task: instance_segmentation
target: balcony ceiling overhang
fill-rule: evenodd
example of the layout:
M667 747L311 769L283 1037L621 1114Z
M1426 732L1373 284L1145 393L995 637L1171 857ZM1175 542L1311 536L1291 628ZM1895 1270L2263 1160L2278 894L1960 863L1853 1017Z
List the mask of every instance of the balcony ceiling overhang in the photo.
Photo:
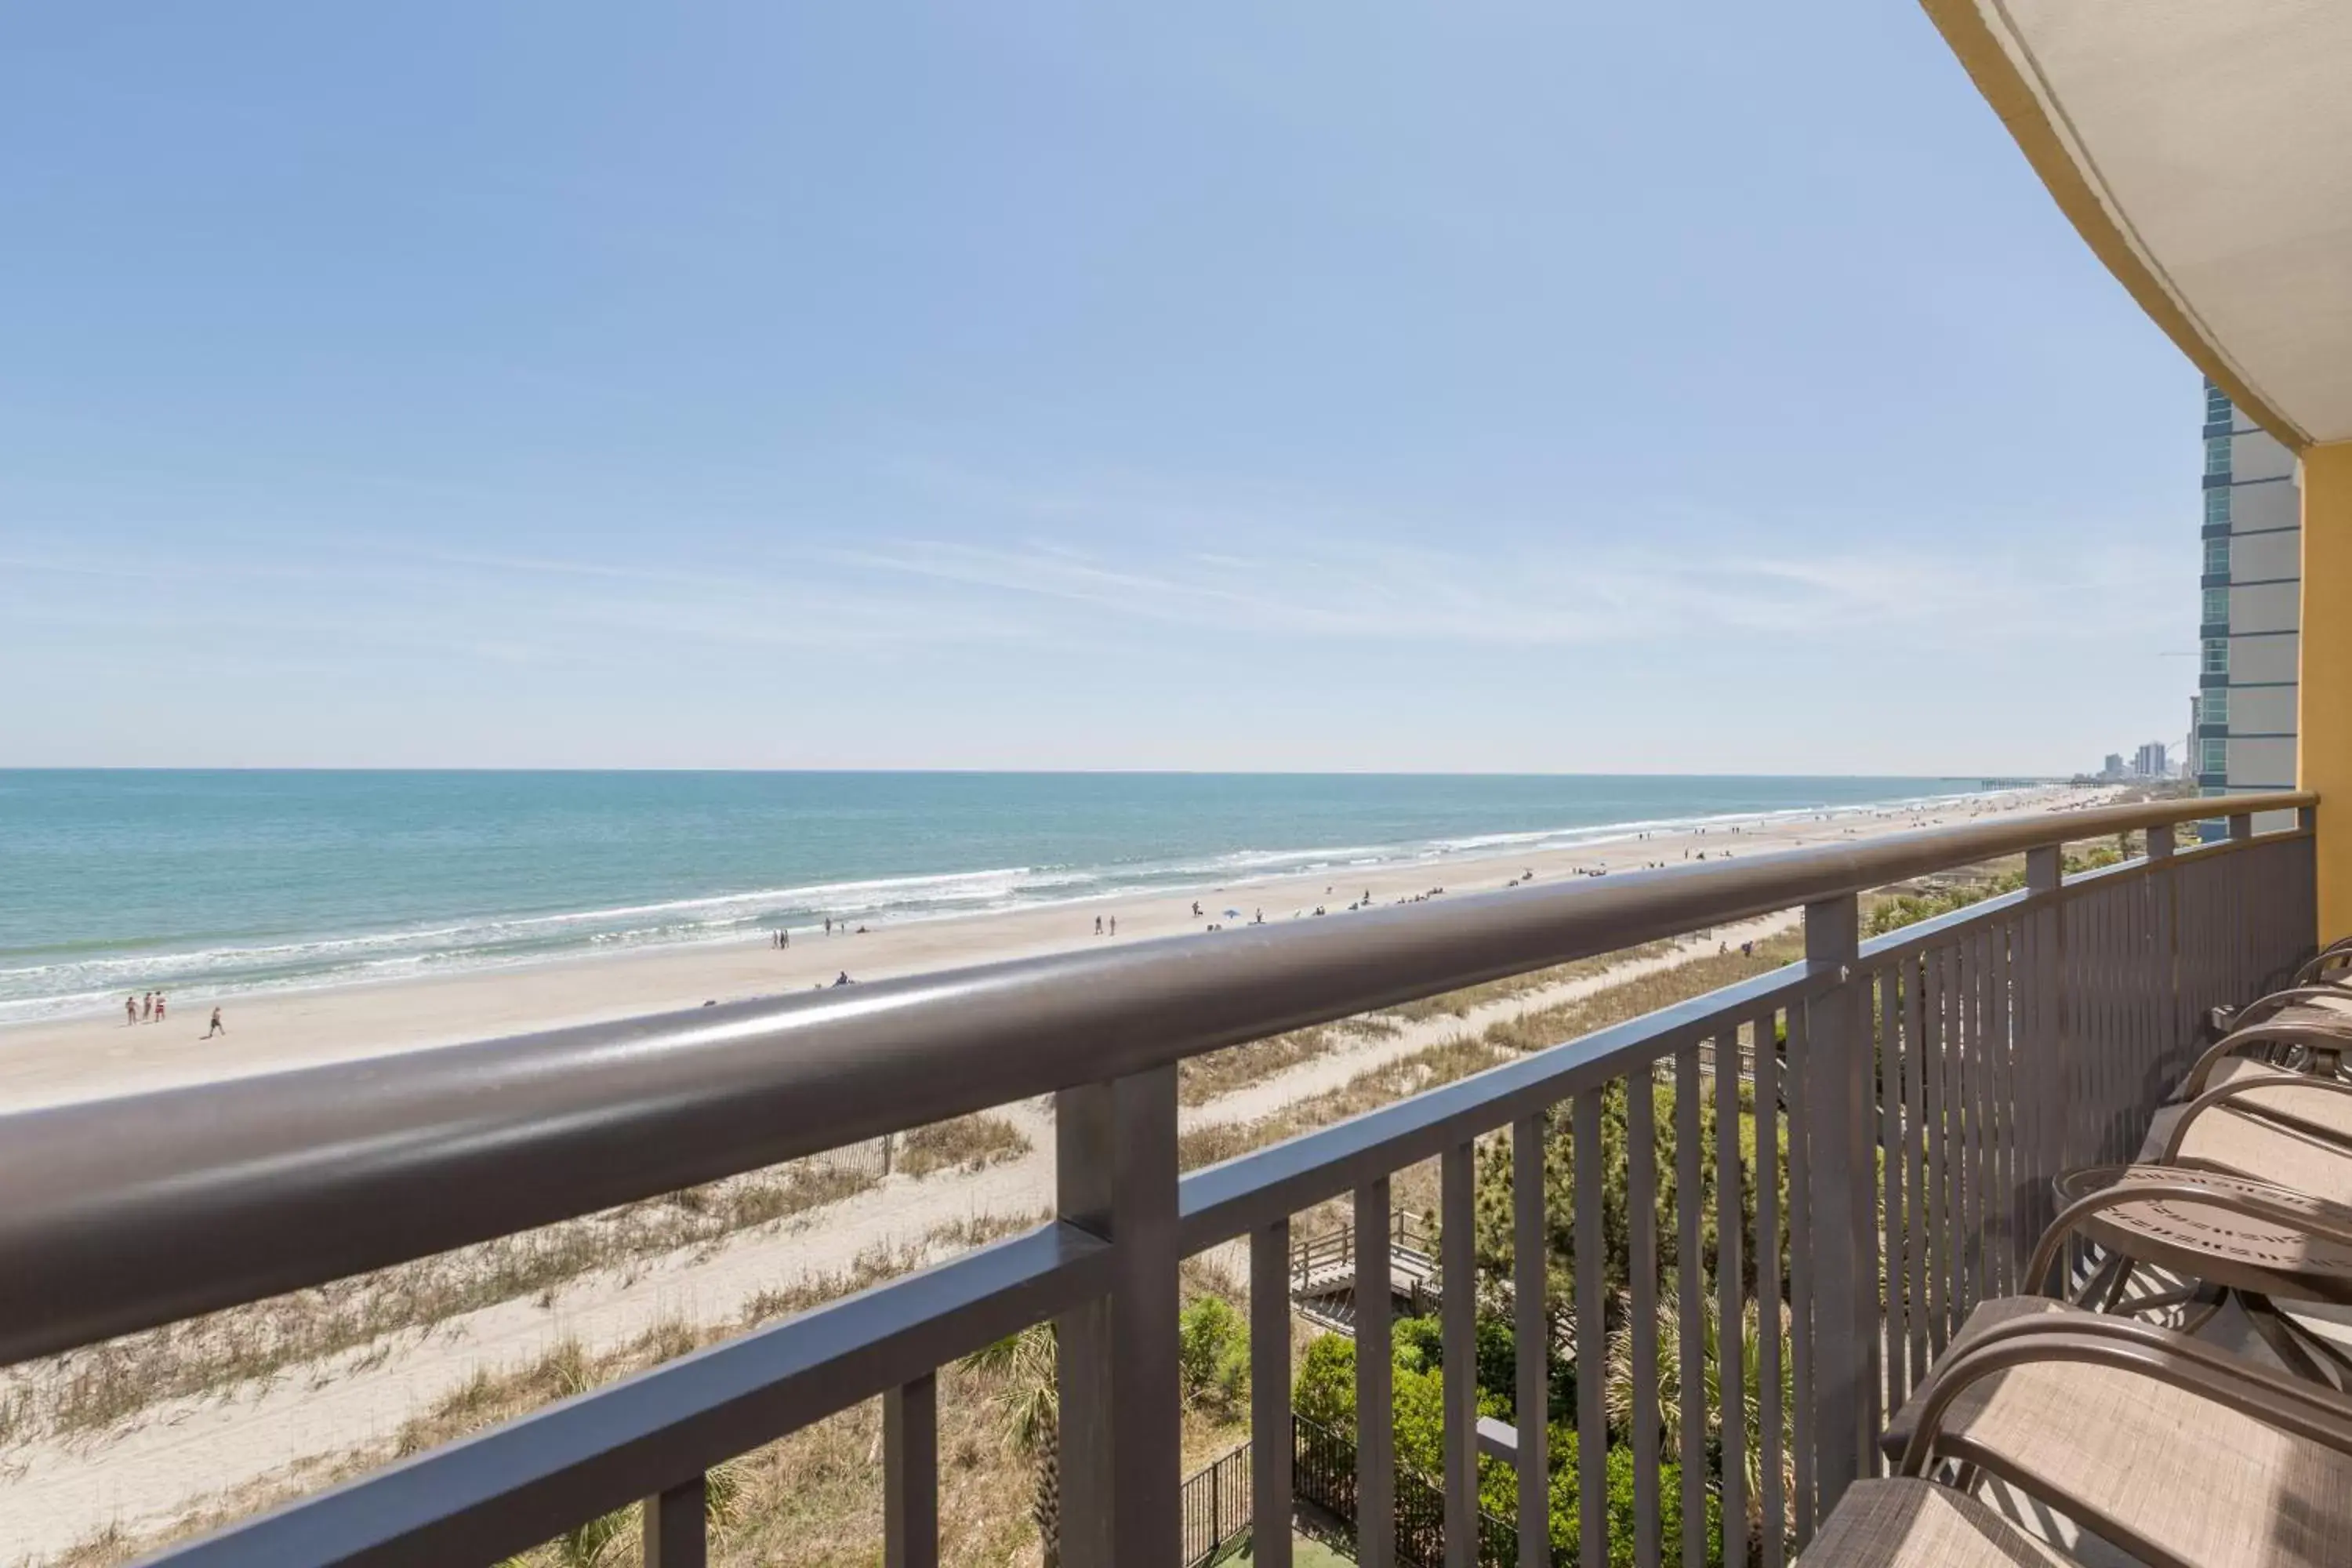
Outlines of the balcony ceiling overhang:
M2069 218L2152 318L2249 414L2294 447L2352 439L2352 0L1922 0L1926 9Z

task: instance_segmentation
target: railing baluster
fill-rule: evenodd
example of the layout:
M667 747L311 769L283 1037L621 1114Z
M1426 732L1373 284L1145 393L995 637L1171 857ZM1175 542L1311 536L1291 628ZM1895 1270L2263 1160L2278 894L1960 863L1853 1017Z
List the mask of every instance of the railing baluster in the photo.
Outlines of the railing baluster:
M2084 1100L2088 1116L2084 1150L2087 1160L2103 1162L2111 1155L2109 1068L2105 1005L2106 935L2101 901L2095 892L2084 892L2074 899L2083 917L2082 962L2077 978L2084 1025L2079 1037L2079 1047L2090 1084Z
M1870 1059L1866 1014L1859 1005L1858 909L1853 894L1810 903L1805 910L1806 952L1810 966L1829 984L1808 1002L1811 1073L1816 1081L1811 1127L1813 1226L1816 1232L1814 1381L1817 1508L1823 1515L1833 1509L1859 1471L1866 1438L1863 1426L1866 1338L1881 1332L1875 1311L1864 1312L1860 1260L1873 1183L1861 1104Z
M1286 1215L1253 1232L1251 1239L1250 1307L1252 1531L1254 1562L1266 1568L1291 1568L1294 1445L1291 1403L1291 1304L1286 1286L1291 1227Z
M1605 1366L1607 1337L1602 1282L1607 1247L1602 1199L1605 1163L1602 1135L1602 1089L1580 1090L1573 1102L1575 1313L1579 1363L1577 1426L1580 1485L1580 1561L1584 1568L1608 1568L1607 1473L1608 1431L1605 1412L1605 1379L1580 1375L1587 1365ZM1593 1363L1587 1363L1588 1347L1601 1353Z
M1875 1093L1878 1113L1877 1134L1882 1170L1879 1223L1873 1228L1880 1246L1880 1268L1875 1281L1884 1303L1883 1383L1884 1402L1875 1415L1898 1408L1906 1390L1905 1347L1906 1306L1902 1289L1906 1247L1905 1207L1905 1173L1901 1154L1904 1057L1901 965L1890 963L1877 972L1878 1052Z
M2015 1237L2018 1232L2015 1144L2017 1110L2011 1060L2014 1022L2008 928L2005 923L1993 926L1988 933L1988 1045L1992 1162L1990 1181L1994 1243L1989 1250L1993 1294L2013 1294Z
M2089 929L2084 988L2088 1016L2088 1064L2093 1074L2095 1124L2095 1159L2110 1160L2116 1156L2116 1067L2112 1005L2113 934L2111 900L2104 888L2085 894L2082 899Z
M1970 1022L1964 1061L1969 1089L1971 1212L1973 1215L1969 1309L1990 1294L1990 1244L1995 1228L1990 1174L1995 1158L1995 1139L1991 1123L1991 1038L1989 933L1980 928L1968 940Z
M1655 1152L1655 1106L1657 1078L1654 1067L1646 1065L1627 1081L1628 1207L1632 1409L1630 1432L1634 1468L1634 1552L1636 1568L1660 1568L1659 1426L1657 1349L1657 1202ZM1538 1568L1522 1547L1521 1568Z
M2111 888L2102 887L2087 896L2095 931L2095 971L2089 983L2096 1026L2095 1059L2099 1075L2100 1136L2098 1149L2101 1159L2114 1159L2119 1134L2117 1083L2120 1075L2116 1033L2116 910Z
M1738 1034L1736 1026L1717 1039L1716 1066L1717 1240L1716 1263L1718 1328L1718 1382L1721 1463L1719 1483L1724 1525L1723 1562L1726 1568L1746 1568L1745 1377L1742 1352L1743 1321L1741 1239L1745 1224L1743 1212Z
M936 1374L928 1374L887 1392L884 1398L886 1568L936 1568L939 1556Z
M2183 1035L2178 1030L2178 936L2169 853L2156 854L2151 837L2151 868L2147 880L2147 908L2149 931L2148 988L2151 999L2151 1035L2158 1048L2162 1082L2176 1083L2189 1064ZM2290 971L2281 970L2281 984L2290 978Z
M1518 1552L1518 1568L1549 1568L1549 1418L1551 1335L1547 1297L1549 1256L1545 1210L1547 1118L1539 1112L1517 1120L1513 1126L1513 1273L1515 1346Z
M1922 954L1926 991L1925 1066L1927 1106L1926 1136L1929 1178L1930 1270L1928 1287L1931 1355L1940 1356L1949 1342L1953 1315L1953 1259L1958 1241L1958 1216L1952 1206L1949 1069L1952 1048L1948 1009L1948 950L1938 947Z
M2254 977L2244 899L2252 861L2242 848L2231 858L2228 883L2231 915L2230 929L2233 939L2231 944L2230 995L2233 1004L2252 1000L2251 987ZM2252 838L2252 818L2251 813L2232 813L2227 819L2228 837L2233 844L2242 845Z
M1790 1368L1793 1405L1791 1415L1795 1495L1791 1500L1794 1539L1800 1551L1811 1538L1816 1513L1814 1456L1818 1446L1812 1368L1813 1228L1811 1193L1811 1064L1806 1006L1795 1003L1785 1011L1788 1051L1782 1077L1788 1101L1788 1123Z
M2011 1073L2017 1097L2014 1157L2015 1168L2013 1201L2016 1224L2012 1235L2011 1278L2021 1279L2027 1249L2040 1235L2041 1152L2048 1107L2040 1089L2038 1044L2041 1027L2037 1011L2037 921L2028 908L2009 923L2011 960L2009 976L2012 1018Z
M1981 1015L1985 1022L1985 1097L1987 1111L1986 1219L1988 1237L1985 1252L1987 1295L1995 1297L2007 1292L2012 1216L2011 1189L2009 1184L2011 1136L2014 1115L2007 1063L2011 1028L2006 965L2006 935L2003 926L1988 923L1983 935L1982 993Z
M1703 1137L1697 1049L1694 1043L1676 1051L1675 1107L1677 1237L1678 1357L1682 1538L1684 1568L1705 1568L1705 1417L1702 1352L1702 1267L1701 1204ZM1580 1370L1586 1352L1580 1339ZM1580 1394L1586 1380L1580 1374Z
M1063 1219L1113 1243L1110 1296L1064 1317L1056 1338L1060 1408L1059 1523L1062 1563L1071 1568L1174 1568L1181 1552L1181 1389L1177 1363L1178 1298L1176 1068L1173 1063L1105 1083L1062 1090L1057 1097L1057 1205Z
M1769 1013L1758 1020L1752 1085L1757 1110L1756 1224L1757 1293L1759 1323L1759 1363L1762 1534L1761 1555L1764 1568L1783 1568L1787 1531L1787 1502L1783 1475L1786 1456L1781 1382L1783 1323L1779 1180L1780 1061L1773 1039L1776 1014Z
M1981 1163L1981 1107L1977 1095L1980 1023L1977 1005L1977 976L1972 941L1964 934L1952 946L1952 1023L1951 1046L1953 1140L1959 1231L1954 1298L1953 1330L1956 1333L1979 1298L1982 1233L1979 1178Z
M1925 1378L1928 1363L1929 1303L1927 1258L1930 1233L1926 1155L1926 1080L1930 1047L1924 1033L1924 966L1916 953L1902 961L1905 1014L1904 1135L1899 1153L1889 1152L1889 1159L1901 1158L1906 1165L1907 1209L1906 1318L1909 1345L1909 1384L1915 1387Z
M1395 1568L1395 1467L1393 1448L1391 1332L1392 1299L1390 1241L1390 1178L1383 1174L1357 1188L1354 1194L1355 1271L1353 1292L1356 1325L1357 1464L1357 1561L1360 1568Z
M642 1553L645 1568L705 1568L708 1559L706 1520L707 1498L706 1477L698 1475L688 1481L646 1500L643 1508Z
M2021 921L2032 931L2032 969L2027 983L2032 993L2033 1036L2031 1043L2034 1060L2030 1080L2035 1087L2035 1161L2029 1193L2032 1205L2032 1236L2021 1238L2021 1247L2032 1247L2054 1213L2049 1184L2066 1165L2069 1104L2062 984L2063 911L2055 902L2063 870L2057 848L2030 850L2027 856L2027 902ZM2047 1287L2044 1281L2028 1280L2027 1289L2037 1291Z
M2095 1033L2086 973L2092 952L2092 937L2083 900L2074 896L2060 905L2062 927L2060 995L2064 1026L2063 1061L2065 1073L2068 1121L2064 1164L2066 1168L2095 1163L2100 1153L2094 1134L2096 1113L2095 1083L2087 1068L2095 1050Z
M1444 1533L1446 1568L1476 1568L1478 1556L1476 1325L1475 1225L1475 1144L1465 1142L1446 1147L1441 1161L1442 1254L1441 1327L1443 1352Z

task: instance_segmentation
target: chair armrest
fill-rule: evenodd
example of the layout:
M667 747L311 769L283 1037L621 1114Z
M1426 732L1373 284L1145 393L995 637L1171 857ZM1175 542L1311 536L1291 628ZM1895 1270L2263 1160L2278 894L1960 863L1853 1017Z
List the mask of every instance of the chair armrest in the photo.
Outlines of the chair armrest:
M2330 973L2352 970L2352 936L2333 942L2303 964L2296 972L2294 982L2297 986L2326 983L2324 977Z

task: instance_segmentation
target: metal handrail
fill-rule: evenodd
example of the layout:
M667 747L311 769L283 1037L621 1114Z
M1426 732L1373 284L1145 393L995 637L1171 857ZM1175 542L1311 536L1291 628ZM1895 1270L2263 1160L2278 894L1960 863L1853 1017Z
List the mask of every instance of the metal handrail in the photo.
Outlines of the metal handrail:
M1269 1035L2039 847L2197 819L2316 805L2315 795L2278 793L2109 807L1901 834L1867 841L1553 884L1326 919L1145 942L291 1071L0 1117L0 1365L697 1184L856 1141L1083 1083L1107 1081Z

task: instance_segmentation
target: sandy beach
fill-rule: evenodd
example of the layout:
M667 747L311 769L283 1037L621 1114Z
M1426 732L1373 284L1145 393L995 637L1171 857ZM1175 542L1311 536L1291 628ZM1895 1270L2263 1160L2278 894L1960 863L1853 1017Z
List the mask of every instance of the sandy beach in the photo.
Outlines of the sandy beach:
M331 1457L378 1453L405 1420L483 1373L529 1364L567 1342L593 1353L626 1344L662 1322L730 1323L758 1293L832 1279L875 1251L922 1255L961 1225L1018 1221L1051 1206L1051 1107L1039 1101L999 1109L1027 1142L1011 1163L912 1178L904 1173L786 1221L604 1269L242 1384L163 1400L107 1428L0 1446L0 1563L41 1563L111 1526L137 1535L225 1508L233 1512L266 1500ZM2074 809L2096 799L2089 791L2046 790L1959 805L1931 816L1857 809L1801 821L1741 822L1544 857L1490 858L1396 869L1343 889L1321 877L1274 879L1203 891L1197 922L1190 894L887 928L776 949L751 942L438 979L273 995L226 1005L233 1033L205 1043L198 1014L134 1028L101 1018L21 1026L0 1035L0 1102L16 1109L656 1009L821 984L845 968L861 979L1198 929L1230 906L1280 921L1320 904L1339 918L1369 891L1377 905L1444 886L1448 896L1659 861L1756 854L1990 815ZM1454 1036L1790 927L1792 911L1706 933L1510 999L1343 1042L1280 1072L1184 1110L1186 1129L1270 1117ZM0 1384L36 1386L75 1375L73 1356L17 1370Z
M1448 896L1507 888L1530 873L1539 882L1701 857L1743 856L1977 817L2066 808L2089 803L2092 792L2053 786L1952 803L1927 814L1854 807L1802 817L1746 818L1570 850L1465 856L1351 873L1319 871L1127 899L1102 899L980 917L910 921L829 936L800 936L781 952L759 939L548 961L528 965L374 984L255 994L177 994L165 1022L128 1026L118 1012L0 1026L0 1112L527 1032L539 1029L807 989L846 974L862 981L1057 952L1096 942L1131 942L1201 931L1232 909L1273 921L1312 917L1318 906L1342 919L1351 903L1390 904L1442 888ZM221 1006L226 1034L204 1038L213 1005Z

